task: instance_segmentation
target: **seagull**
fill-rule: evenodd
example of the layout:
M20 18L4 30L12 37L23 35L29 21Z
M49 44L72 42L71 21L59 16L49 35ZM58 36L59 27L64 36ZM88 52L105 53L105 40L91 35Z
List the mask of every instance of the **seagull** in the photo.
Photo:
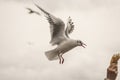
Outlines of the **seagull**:
M74 25L71 18L69 16L68 20L66 29L65 30L65 25L63 21L61 19L54 16L48 12L46 11L36 4L34 5L41 10L48 21L50 25L51 41L49 42L53 45L51 46L57 45L57 46L56 48L45 52L45 54L48 59L49 61L50 59L50 61L59 59L59 63L61 64L65 63L64 62L63 54L74 48L78 46L82 46L84 49L85 47L87 45L80 40L75 40L70 38L69 35L69 34L73 32L74 28Z

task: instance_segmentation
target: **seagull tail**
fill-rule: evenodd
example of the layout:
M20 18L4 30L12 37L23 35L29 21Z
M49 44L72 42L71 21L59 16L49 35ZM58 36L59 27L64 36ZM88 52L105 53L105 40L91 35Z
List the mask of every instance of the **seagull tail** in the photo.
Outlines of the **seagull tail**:
M48 60L52 61L53 60L57 60L58 59L58 55L57 51L53 50L49 50L51 51L46 51L45 54L48 59Z

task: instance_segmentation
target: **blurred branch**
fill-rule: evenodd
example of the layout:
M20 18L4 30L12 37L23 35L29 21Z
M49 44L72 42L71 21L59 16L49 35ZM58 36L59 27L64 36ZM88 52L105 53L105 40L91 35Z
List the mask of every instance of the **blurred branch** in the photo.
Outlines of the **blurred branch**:
M110 64L110 65L107 69L107 76L105 80L116 80L116 78L118 74L118 61L120 58L120 54L114 54L111 59Z

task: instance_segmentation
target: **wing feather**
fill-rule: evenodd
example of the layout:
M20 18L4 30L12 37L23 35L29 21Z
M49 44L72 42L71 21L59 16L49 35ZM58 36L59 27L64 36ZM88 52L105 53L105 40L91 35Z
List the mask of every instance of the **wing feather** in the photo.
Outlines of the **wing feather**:
M74 28L74 25L71 18L70 17L68 18L67 27L65 31L66 36L69 38L69 34L73 32Z
M41 10L44 14L48 21L50 25L51 39L50 43L53 45L59 44L63 41L66 40L65 33L65 29L64 31L65 25L64 23L61 19L57 18L46 11L40 7L36 4L34 5Z

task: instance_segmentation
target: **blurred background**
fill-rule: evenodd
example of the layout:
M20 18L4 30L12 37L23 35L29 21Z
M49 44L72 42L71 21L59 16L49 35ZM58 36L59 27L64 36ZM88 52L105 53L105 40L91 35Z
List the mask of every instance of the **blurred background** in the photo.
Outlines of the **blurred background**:
M103 80L106 76L106 69L108 66L111 58L113 54L120 52L120 0L0 0L0 80ZM54 15L55 16L60 18L66 23L67 23L67 19L70 15L75 25L75 29L73 33L69 36L74 39L79 39L88 45L87 46L84 50L82 47L77 47L73 49L62 56L65 58L65 63L62 65L59 64L58 61L48 61L45 55L44 56L44 52L53 48L49 43L50 39L50 36L49 25L43 14L39 11L33 3L33 2L37 4L47 11ZM25 8L30 8L34 10L38 11L41 13L41 17L35 14L28 14L29 11ZM119 74L116 80L120 80L120 68L119 69ZM120 67L120 65L120 61L118 66Z

